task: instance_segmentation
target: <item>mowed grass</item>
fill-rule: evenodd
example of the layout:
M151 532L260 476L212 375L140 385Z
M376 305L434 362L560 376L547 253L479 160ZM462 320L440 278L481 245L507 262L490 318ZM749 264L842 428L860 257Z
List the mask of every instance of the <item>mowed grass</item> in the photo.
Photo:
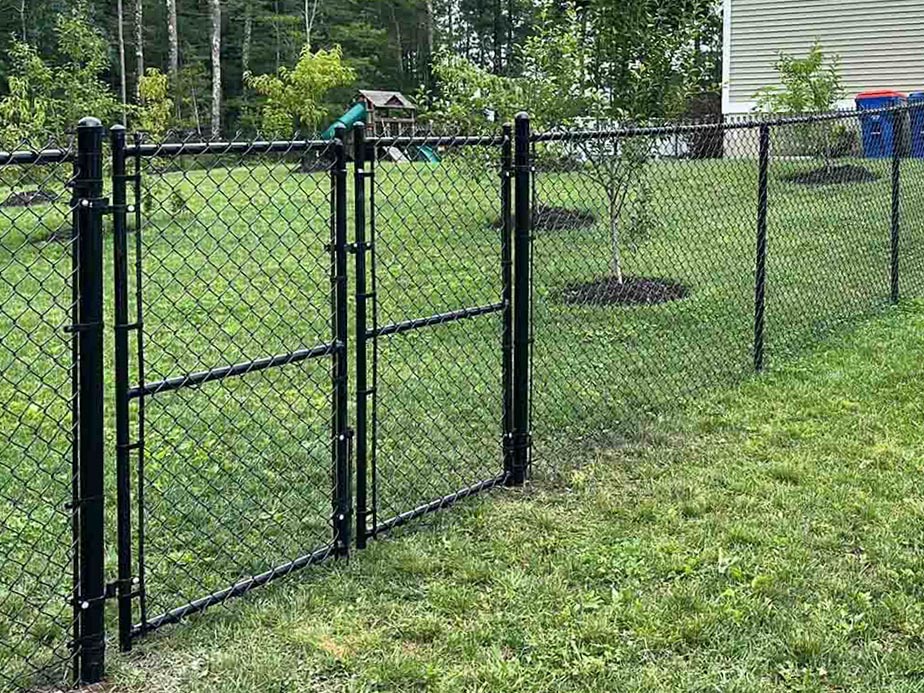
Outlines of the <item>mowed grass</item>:
M688 414L649 426L633 444L597 451L555 485L499 493L446 514L438 526L381 541L349 563L338 562L260 593L237 608L155 637L114 666L112 691L710 691L920 691L924 682L924 503L920 491L924 438L921 434L920 353L924 343L924 304L893 310L861 329L738 389L706 396Z
M680 399L714 385L749 375L757 173L753 159L663 163L650 167L652 225L623 250L627 273L680 280L692 289L688 300L656 307L562 306L555 296L566 285L596 279L607 272L609 243L601 188L579 173L538 175L537 201L596 211L598 222L589 229L537 232L535 242L535 434L539 475L565 474L600 441L637 440L647 423L677 408ZM152 617L330 543L330 361L323 358L179 392L158 393L146 401L144 479L132 485L145 493L145 616ZM329 179L325 174L293 174L293 161L231 162L213 170L168 171L160 160L146 164L142 240L146 382L317 345L330 340ZM0 232L3 288L9 290L1 315L0 421L14 443L0 450L0 498L12 500L4 525L0 563L0 660L14 682L63 652L69 622L68 515L70 473L67 313L70 247L62 243L29 243L68 222L66 205L6 212ZM496 315L384 338L378 345L376 521L496 475L501 469L501 323ZM482 153L435 167L380 164L376 181L376 316L378 326L500 300L499 196L495 152ZM783 182L782 176L813 163L779 161L772 168L770 287L768 291L768 347L771 366L802 344L885 305L888 291L889 163L864 162L883 177L871 184L805 189ZM905 294L920 290L921 200L914 186L917 163L906 165ZM110 575L115 575L113 401L107 399ZM107 284L107 344L111 344L112 286ZM132 335L132 383L141 379ZM108 393L112 391L112 349L107 354Z

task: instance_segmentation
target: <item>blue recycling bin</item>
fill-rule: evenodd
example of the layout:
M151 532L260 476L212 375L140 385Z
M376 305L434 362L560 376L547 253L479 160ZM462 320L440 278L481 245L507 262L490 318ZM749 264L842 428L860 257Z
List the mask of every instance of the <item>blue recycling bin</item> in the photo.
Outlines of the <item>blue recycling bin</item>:
M909 94L908 102L909 106L911 156L915 158L924 158L924 91Z
M864 152L866 158L892 158L896 146L901 148L901 142L897 142L895 137L894 116L890 113L873 114L861 115L861 124ZM891 90L877 90L859 93L856 98L857 111L870 111L897 107L907 104L907 98L903 93Z

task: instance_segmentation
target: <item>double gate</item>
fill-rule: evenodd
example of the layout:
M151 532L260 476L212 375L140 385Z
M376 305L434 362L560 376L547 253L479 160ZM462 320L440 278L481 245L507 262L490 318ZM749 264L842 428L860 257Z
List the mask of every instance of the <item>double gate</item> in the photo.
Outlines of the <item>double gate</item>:
M53 499L27 507L32 477L0 459L0 496L25 509L20 523L53 522L73 530L70 542L36 552L67 581L65 599L29 593L15 612L0 592L0 629L21 621L30 604L54 627L55 645L27 640L0 644L0 684L23 688L67 680L93 684L104 676L108 601L117 603L119 646L128 651L136 639L312 564L365 546L369 539L487 489L524 482L528 461L529 249L528 138L525 119L517 139L509 128L493 137L367 138L361 126L330 141L149 143L117 126L111 130L107 157L101 123L88 118L80 124L75 151L0 154L0 165L74 164L67 238L72 257L41 247L62 262L44 281L48 294L65 302L53 312L27 273L11 285L18 299L2 309L44 316L45 332L25 333L30 322L2 324L12 339L0 380L36 397L36 408L60 420L58 454L44 423L27 448L43 467L64 455L67 463L56 477L71 496L59 509ZM65 345L60 365L68 383L34 387L48 370L29 369L30 347ZM19 553L0 556L0 577L42 585L45 567ZM13 224L0 239L27 237L22 218L4 214ZM24 269L46 266L30 255L16 259Z
M355 511L355 545L362 549L369 538L511 479L513 444L513 169L511 132L495 137L367 138L359 125L349 150L343 130L334 141L231 143L128 144L121 128L112 133L118 544L118 579L111 590L118 598L121 647L128 649L133 639L330 556L349 552ZM349 305L348 255L355 257L354 306ZM411 163L424 156L446 158L443 163ZM349 193L349 158L353 159L353 192ZM208 210L194 216L184 206ZM355 238L347 239L350 215ZM355 395L354 416L347 400Z

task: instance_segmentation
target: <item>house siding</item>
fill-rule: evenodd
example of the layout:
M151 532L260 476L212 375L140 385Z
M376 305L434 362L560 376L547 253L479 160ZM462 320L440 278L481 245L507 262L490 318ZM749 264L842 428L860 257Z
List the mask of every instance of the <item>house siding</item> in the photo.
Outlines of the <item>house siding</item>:
M828 55L840 54L842 79L849 98L843 105L848 106L857 92L874 88L888 88L909 91L924 90L924 0L725 0L726 15L724 104L726 113L740 113L752 110L755 92L762 87L778 83L774 65L780 50L795 55L805 55L817 37Z

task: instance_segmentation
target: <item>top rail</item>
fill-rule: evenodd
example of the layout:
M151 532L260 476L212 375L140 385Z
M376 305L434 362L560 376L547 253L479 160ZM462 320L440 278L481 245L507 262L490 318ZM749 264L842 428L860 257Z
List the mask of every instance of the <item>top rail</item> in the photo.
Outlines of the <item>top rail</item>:
M229 154L251 155L256 154L304 152L313 151L325 151L338 146L334 141L316 140L292 140L288 141L245 141L227 142L182 142L178 143L127 145L126 156L155 157L174 157L186 155Z
M484 136L432 136L372 137L367 138L367 147L391 147L430 146L458 147L467 146L502 146L508 141L504 135L488 135Z
M76 159L76 152L72 149L42 149L44 150L33 151L29 150L9 152L0 152L0 165L11 165L50 164L71 162Z

